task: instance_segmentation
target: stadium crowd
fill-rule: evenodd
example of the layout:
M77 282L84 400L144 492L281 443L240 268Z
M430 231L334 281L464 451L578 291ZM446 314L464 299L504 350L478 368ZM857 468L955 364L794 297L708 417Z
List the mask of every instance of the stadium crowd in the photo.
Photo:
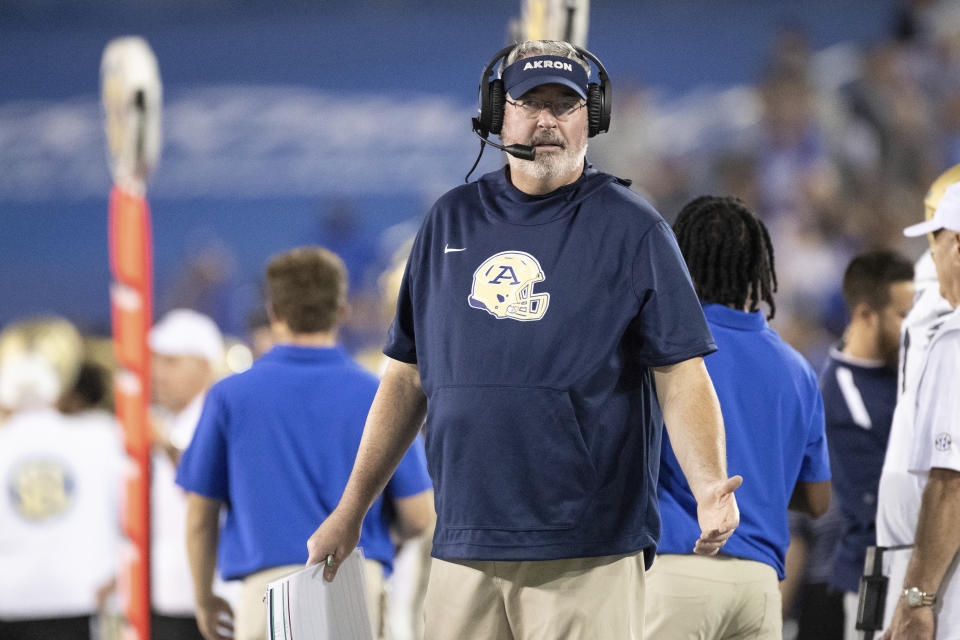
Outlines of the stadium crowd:
M960 161L960 11L957 3L911 1L891 21L889 38L863 46L844 44L813 52L802 30L787 27L777 36L755 84L730 87L707 86L682 96L665 96L648 87L617 88L616 135L600 141L589 157L606 171L634 179L634 186L649 197L670 222L685 202L705 192L739 196L767 224L776 248L780 287L777 316L771 325L818 368L845 325L840 285L843 268L855 254L873 248L888 248L916 258L923 244L903 238L900 230L917 219L923 197L935 177Z

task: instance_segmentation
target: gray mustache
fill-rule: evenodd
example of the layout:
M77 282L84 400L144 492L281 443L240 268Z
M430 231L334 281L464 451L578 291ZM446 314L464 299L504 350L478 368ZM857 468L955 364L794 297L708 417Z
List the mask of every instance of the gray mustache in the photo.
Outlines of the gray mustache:
M531 142L531 146L544 145L556 145L565 148L565 144L562 140L555 138L534 138Z

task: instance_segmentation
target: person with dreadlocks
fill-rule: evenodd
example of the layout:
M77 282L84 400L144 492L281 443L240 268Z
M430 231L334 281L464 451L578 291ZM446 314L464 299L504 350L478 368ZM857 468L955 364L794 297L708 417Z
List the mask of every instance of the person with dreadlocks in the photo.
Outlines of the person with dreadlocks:
M646 627L652 638L781 638L782 621L779 583L784 577L785 552L789 543L787 508L803 511L817 517L827 511L831 489L823 406L816 375L809 363L766 324L775 314L774 292L777 288L773 247L765 226L738 198L702 196L684 206L673 227L719 351L704 359L719 398L725 426L729 471L744 476L744 485L737 491L742 523L716 557L695 556L691 551L698 536L697 506L666 434L662 444L658 496L663 524L661 543L647 582ZM770 309L766 318L760 308L761 302Z

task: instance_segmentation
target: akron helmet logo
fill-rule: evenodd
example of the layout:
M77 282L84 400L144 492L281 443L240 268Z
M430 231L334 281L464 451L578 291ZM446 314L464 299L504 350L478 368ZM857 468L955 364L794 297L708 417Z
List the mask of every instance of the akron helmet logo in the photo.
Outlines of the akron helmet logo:
M484 310L499 319L511 319L521 321L539 321L547 311L550 297L549 293L533 293L534 285L545 280L544 273L537 259L527 253L519 251L505 251L496 254L484 261L474 273L471 293L468 299L470 307Z

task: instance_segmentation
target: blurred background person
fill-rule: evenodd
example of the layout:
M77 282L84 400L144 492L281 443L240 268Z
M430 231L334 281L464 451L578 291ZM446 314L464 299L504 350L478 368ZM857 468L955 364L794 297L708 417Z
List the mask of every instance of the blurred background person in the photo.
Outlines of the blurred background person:
M843 295L850 320L840 344L831 351L820 377L833 479L832 485L843 520L843 529L833 563L832 588L843 594L844 640L855 640L858 635L855 626L858 602L859 577L863 574L866 548L876 544L875 518L878 486L896 401L897 367L901 322L913 304L913 267L910 261L895 252L881 250L858 255L848 265L843 276Z
M185 493L175 483L175 473L182 453L189 445L201 413L206 392L216 379L223 362L223 338L216 324L207 316L189 309L175 309L163 316L150 332L148 340L152 356L152 389L154 404L151 418L154 452L151 459L151 633L154 640L202 640L196 623L194 599L185 539L187 502Z
M655 561L647 579L646 626L650 638L782 638L780 581L784 576L784 560L789 540L787 507L819 516L826 511L830 498L830 473L824 429L823 406L813 370L797 351L785 343L766 323L776 310L773 295L777 288L773 247L764 224L739 200L729 197L702 196L688 203L679 214L673 227L718 350L704 359L719 398L727 441L728 473L742 475L745 483L739 490L740 524L717 557L703 557L692 554L699 533L696 502L666 435L662 446L658 492L663 532ZM766 319L760 308L761 302L770 308Z
M359 367L337 343L338 330L347 313L347 273L343 261L334 253L319 247L302 247L276 256L267 267L267 310L276 345L256 361L252 369L219 382L209 394L193 441L182 459L176 480L188 493L187 539L200 627L207 640L219 640L218 618L236 613L236 639L261 640L267 633L267 621L262 599L268 583L301 568L307 559L306 541L316 524L335 506L352 469L366 417L378 385L376 377ZM360 544L365 555L369 613L375 639L387 637L384 582L391 572L394 553L391 529L399 541L423 534L433 523L433 496L421 441L416 440L364 521ZM220 568L227 578L243 580L235 611L212 591L219 547ZM227 514L221 532L220 511L225 506Z
M11 417L0 429L0 477L4 484L0 497L0 638L7 640L66 640L91 638L91 625L114 578L121 542L118 512L118 492L121 485L123 457L116 423L104 412L85 412L67 416L55 407L77 383L83 352L81 337L70 323L57 317L13 322L0 335L0 405Z

